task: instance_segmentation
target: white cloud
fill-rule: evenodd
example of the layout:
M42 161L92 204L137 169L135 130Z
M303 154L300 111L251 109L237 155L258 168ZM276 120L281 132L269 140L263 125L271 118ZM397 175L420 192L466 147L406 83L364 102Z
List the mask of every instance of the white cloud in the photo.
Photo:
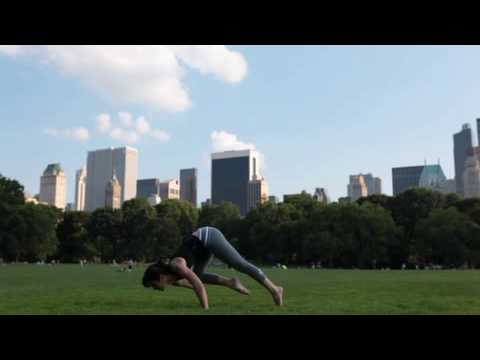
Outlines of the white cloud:
M222 80L233 83L243 80L247 73L247 63L245 59L239 52L233 51L222 45L175 45L170 47L179 58L185 63L191 67L198 70L202 73L211 74Z
M211 136L212 144L211 142L212 151L216 152L246 150L255 150L258 155L258 164L259 170L265 170L266 166L265 162L265 158L263 154L257 150L255 145L251 143L247 143L239 140L237 135L223 131L212 131Z
M71 140L81 141L85 141L89 139L89 134L88 130L82 127L76 127L78 128L57 129L53 128L45 129L45 133L50 136L59 137Z
M97 129L100 133L105 133L109 131L111 127L111 119L109 114L100 114L96 117L96 121Z
M130 113L126 112L119 112L118 114L121 124L125 127L130 127L133 125L133 121L132 116Z
M211 135L212 144L212 148L214 152L218 152L236 150L244 150L248 149L255 150L255 145L253 144L245 143L239 140L235 134L228 133L224 131L213 131Z
M170 140L170 136L167 132L160 130L153 130L150 134L152 137L162 142L166 142Z
M179 62L206 74L210 74L223 81L231 83L240 82L247 74L247 62L240 53L229 49L225 46L217 45L187 45L183 46L155 45L87 45L19 46L0 46L0 54L11 56L30 54L50 63L58 67L66 75L78 78L88 86L100 93L127 103L144 104L160 110L173 112L187 110L191 105L191 100L183 81L185 74L184 68Z
M138 134L134 131L127 130L120 128L114 128L110 133L110 137L113 139L130 144L134 144L138 142L139 138Z
M141 117L139 117L136 121L136 130L139 134L143 134L142 135L147 133L150 132L151 128L150 125L143 116Z
M134 123L133 117L130 113L124 112L118 112L118 118L113 121L111 115L107 113L103 113L96 116L96 128L98 132L104 134L117 141L129 144L134 144L138 143L146 137L150 137L161 142L165 142L169 141L171 137L169 133L159 129L152 128L149 122L144 116L138 117ZM89 133L87 129L82 127L73 128L59 129L53 128L45 129L43 133L52 136L81 141L85 141L89 139Z
M134 123L132 114L125 112L118 112L118 126L116 126L109 131L103 131L104 133L107 132L112 139L130 144L134 144L140 142L146 135L162 142L170 141L171 135L164 131L159 129L153 129L150 124L144 116L138 117ZM108 123L108 130L110 129L111 124L110 120L111 118L109 114L100 114L97 118L97 127L99 124L99 119L103 119L104 123Z
M87 129L81 127L81 128L74 129L72 134L73 138L78 140L85 141L89 139L89 133Z

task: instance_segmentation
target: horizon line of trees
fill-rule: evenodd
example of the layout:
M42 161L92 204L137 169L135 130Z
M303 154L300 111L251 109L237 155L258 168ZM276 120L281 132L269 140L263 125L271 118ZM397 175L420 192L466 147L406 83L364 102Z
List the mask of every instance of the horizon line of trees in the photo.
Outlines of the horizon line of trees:
M426 189L418 188L408 190L398 196L372 195L353 202L337 202L325 205L306 193L291 196L282 203L265 202L242 218L237 206L231 203L209 204L198 209L188 202L179 200L166 200L153 207L142 199L134 199L124 202L121 209L116 210L104 208L89 212L70 211L64 212L52 206L25 203L24 187L15 180L0 175L0 258L6 261L30 261L57 259L64 263L77 262L83 258L91 259L100 258L102 262L121 261L131 258L140 261L150 262L161 256L171 256L183 240L199 226L213 226L219 228L242 255L251 261L270 264L279 263L302 266L320 261L325 268L377 268L381 267L400 268L404 264L412 266L440 265L446 267L480 268L480 199L461 199L455 194L446 195Z

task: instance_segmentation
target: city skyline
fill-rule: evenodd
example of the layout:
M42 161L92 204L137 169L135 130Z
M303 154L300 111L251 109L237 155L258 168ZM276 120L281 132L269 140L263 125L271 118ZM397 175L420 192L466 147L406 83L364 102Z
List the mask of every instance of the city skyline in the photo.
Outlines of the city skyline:
M16 155L2 157L1 174L20 180L30 194L38 193L38 176L48 163L62 163L67 179L67 203L74 203L75 171L84 166L87 152L112 146L119 147L131 144L139 149L139 178L176 178L180 168L198 168L198 203L210 197L209 153L246 146L258 150L264 157L262 173L268 181L270 193L280 198L283 194L298 193L303 189L314 189L320 182L328 191L333 201L345 195L345 181L349 174L369 171L382 179L385 194L392 195L391 168L437 161L438 157L447 178L454 178L454 168L452 135L458 131L463 123L474 123L479 116L476 94L480 89L480 75L475 70L480 56L480 47L446 46L228 46L219 55L229 64L232 54L242 57L244 64L232 66L214 65L210 68L186 65L184 77L179 79L185 101L179 103L158 99L163 108L152 106L140 88L137 99L118 97L103 77L102 89L91 89L89 81L100 75L75 67L63 74L64 63L38 63L38 57L27 52L11 56L0 49L0 96L4 101L0 110L3 134L0 151ZM52 50L61 55L70 50L61 46ZM478 129L472 134L474 145L477 141ZM36 147L35 157L31 157L31 147ZM85 49L81 56L92 56ZM299 173L303 177L300 185L297 180ZM207 69L204 73L197 72L198 68Z

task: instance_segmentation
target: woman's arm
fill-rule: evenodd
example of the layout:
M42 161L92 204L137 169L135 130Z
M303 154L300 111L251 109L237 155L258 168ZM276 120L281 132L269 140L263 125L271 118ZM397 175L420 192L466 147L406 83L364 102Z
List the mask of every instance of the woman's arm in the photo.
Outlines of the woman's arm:
M204 285L195 273L188 268L184 259L182 258L176 258L172 260L171 264L174 268L175 272L189 283L190 283L199 300L202 307L206 310L208 309L208 298L206 290Z
M173 283L172 284L172 285L180 287L184 287L186 288L193 289L193 286L185 279L180 279Z

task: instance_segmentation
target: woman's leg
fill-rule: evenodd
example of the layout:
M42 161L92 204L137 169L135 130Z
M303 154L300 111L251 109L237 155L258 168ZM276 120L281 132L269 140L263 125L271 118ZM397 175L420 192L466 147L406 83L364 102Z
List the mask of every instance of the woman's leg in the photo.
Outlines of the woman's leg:
M211 261L213 257L212 253L206 250L206 251L196 254L194 258L194 263L193 270L203 283L215 285L219 285L227 287L237 291L242 294L247 295L249 294L249 290L242 285L240 281L237 277L229 278L210 272L206 272L206 269Z
M266 277L262 270L245 260L229 242L228 242L220 231L214 228L209 228L210 232L206 245L207 249L215 256L238 271L248 275L258 282L270 292L276 305L282 305L283 301L283 288L276 285Z

